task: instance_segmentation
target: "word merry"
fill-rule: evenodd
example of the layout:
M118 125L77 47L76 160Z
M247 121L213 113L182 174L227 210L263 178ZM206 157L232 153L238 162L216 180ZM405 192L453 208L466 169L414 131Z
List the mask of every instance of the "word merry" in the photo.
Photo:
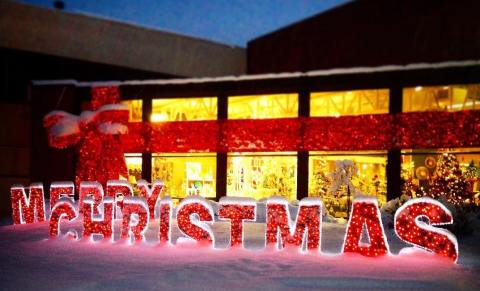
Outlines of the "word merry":
M60 221L65 220L71 222L80 217L83 219L83 239L93 240L93 235L101 235L103 239L113 241L114 218L120 216L122 220L120 238L129 242L145 241L145 233L151 220L158 216L160 220L158 234L159 243L172 244L172 234L173 202L168 196L160 199L164 184L156 180L151 186L144 180L138 182L139 196L134 196L132 186L126 181L115 180L107 182L105 194L101 184L97 182L81 182L79 186L79 196L78 207L74 200L74 184L70 182L53 182L50 188L50 199L51 213L49 223L49 233L52 238L60 235ZM448 258L456 263L458 256L458 245L456 237L447 230L434 226L453 223L453 217L449 210L436 200L429 198L417 198L407 202L396 211L394 218L394 227L396 235L404 241L412 245ZM280 197L272 197L266 200L266 228L265 237L266 245L281 249L289 246L304 247L309 250L320 250L323 202L320 198L308 197L301 200L294 221L290 216L288 200ZM389 247L382 223L377 200L373 197L357 197L353 201L343 245L342 252L358 253L365 256L374 257L390 254ZM199 242L214 245L215 237L211 227L214 222L214 209L206 199L198 196L191 196L184 199L176 208L177 225L182 234ZM14 224L20 224L46 221L43 184L30 184L28 198L26 192L26 187L19 185L11 187L11 196ZM218 219L231 222L230 246L244 246L244 221L256 221L257 204L254 199L244 198L222 197L219 202ZM360 242L364 228L368 237L369 244Z

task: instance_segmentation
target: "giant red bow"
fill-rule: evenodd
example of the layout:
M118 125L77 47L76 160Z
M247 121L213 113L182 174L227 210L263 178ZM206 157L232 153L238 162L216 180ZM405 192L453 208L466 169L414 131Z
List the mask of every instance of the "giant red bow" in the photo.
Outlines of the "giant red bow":
M79 185L80 181L97 181L105 185L106 181L113 179L119 179L120 176L127 177L127 169L125 161L123 148L119 136L121 134L126 134L128 130L127 125L129 114L129 110L128 106L121 104L105 104L105 102L112 103L116 103L118 98L106 99L102 94L103 100L95 96L99 93L92 89L93 98L92 103L93 111L84 111L78 116L62 111L53 111L44 117L44 126L47 130L49 143L51 147L60 148L64 148L74 145L78 145L78 160L76 174L76 184ZM104 88L96 88L96 90L104 90Z

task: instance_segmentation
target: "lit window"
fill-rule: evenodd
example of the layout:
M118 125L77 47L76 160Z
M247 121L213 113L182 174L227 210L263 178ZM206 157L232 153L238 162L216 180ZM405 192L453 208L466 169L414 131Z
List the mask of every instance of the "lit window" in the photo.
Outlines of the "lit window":
M315 117L326 116L362 115L363 114L381 114L388 113L389 109L389 89L375 89L373 90L363 90L347 91L311 93L310 98L310 115Z
M296 192L297 186L296 176L297 178L297 158L296 153L290 153L232 153L227 156L227 196L246 197L261 199L270 197L275 195L284 197L291 201L297 198Z
M262 95L242 96L228 97L228 119L256 119L279 118L283 118L298 117L298 94L276 94L274 95Z
M140 153L125 153L125 158L127 166L128 174L128 181L132 184L136 184L138 180L142 180L142 154Z
M214 198L216 191L216 153L210 153L173 154L158 154L153 154L152 161L152 180L161 179L165 186L164 194L169 195L174 199L178 200L191 195L198 195L209 198Z
M309 157L309 196L316 197L321 197L326 207L329 214L336 217L348 217L348 207L347 201L351 203L355 190L361 191L365 195L376 196L380 205L386 202L386 168L387 160L386 153L382 152L376 152L372 153L366 152L310 152ZM352 173L351 183L355 189L347 189L347 185L337 182L340 180L334 177L334 173L338 170L336 166L336 161L346 161L344 160L353 162L354 168L346 168L349 170L357 171ZM339 185L338 189L334 194L334 184ZM350 197L348 197L348 191L350 191Z
M129 106L130 111L129 114L129 122L142 122L142 100L140 99L135 99L133 100L122 100L121 103L126 105Z
M424 87L420 86L403 89L403 112L422 111L434 111L438 110L453 111L465 110L480 109L480 84L473 84L471 85L456 85L446 86Z
M409 196L415 197L420 196L440 196L452 203L461 203L467 200L478 203L480 187L480 148L454 148L450 149L441 149L423 150L419 149L402 151L402 178L404 181L403 193Z
M217 120L217 98L213 97L205 97L203 98L177 98L157 99L153 99L152 104L152 112L150 120L153 122L178 121L212 120Z

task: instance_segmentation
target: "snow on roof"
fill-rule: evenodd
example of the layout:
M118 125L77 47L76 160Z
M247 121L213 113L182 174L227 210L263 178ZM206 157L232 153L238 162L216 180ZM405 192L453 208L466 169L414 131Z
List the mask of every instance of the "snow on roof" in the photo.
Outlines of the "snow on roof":
M32 83L39 86L48 85L73 85L79 87L119 86L120 85L174 85L196 83L224 82L239 81L245 81L271 79L296 78L307 77L326 76L348 74L360 74L384 72L399 71L406 71L422 69L439 69L457 67L461 67L476 66L480 65L480 60L466 60L464 61L452 61L436 63L419 63L403 65L390 65L374 67L365 67L343 68L320 70L316 70L304 72L292 72L249 75L213 77L191 78L165 79L151 80L108 81L84 82L69 79L63 80L34 80Z

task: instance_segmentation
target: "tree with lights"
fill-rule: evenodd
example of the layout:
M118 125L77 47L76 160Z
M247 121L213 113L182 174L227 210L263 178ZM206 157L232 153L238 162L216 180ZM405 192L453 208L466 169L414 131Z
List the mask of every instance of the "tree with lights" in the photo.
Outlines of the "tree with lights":
M442 198L453 204L458 205L471 202L473 197L473 192L467 179L463 174L458 161L455 155L446 153L441 156L438 161L436 170L433 179L432 184L427 191L427 195L437 199Z

